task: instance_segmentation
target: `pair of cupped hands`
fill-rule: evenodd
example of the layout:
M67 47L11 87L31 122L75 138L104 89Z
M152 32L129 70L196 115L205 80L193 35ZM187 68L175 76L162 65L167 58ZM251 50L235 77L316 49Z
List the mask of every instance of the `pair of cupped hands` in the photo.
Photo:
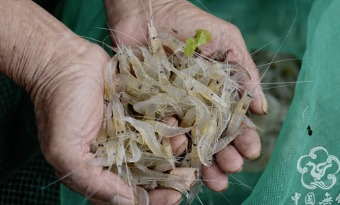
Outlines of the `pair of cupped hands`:
M62 50L62 64L55 62L50 62L49 69L41 74L28 89L34 102L38 129L38 134L42 151L48 162L55 168L57 175L67 187L86 196L93 204L137 204L138 198L132 194L128 185L116 175L100 167L91 165L87 162L94 157L90 150L90 145L96 138L103 119L103 105L104 68L110 57L102 48L77 36L71 38L75 45ZM259 83L259 73L248 52L241 34L235 26L199 9L187 1L168 0L152 1L152 10L155 27L174 35L183 40L194 35L197 29L205 29L211 32L213 36L212 41L199 49L207 56L216 55L231 62L239 64L248 71L250 78L243 82L243 85L254 97L250 107L250 111L257 114L266 114L267 104ZM260 154L261 146L259 137L255 130L242 125L242 132L232 143L215 155L215 163L210 167L202 167L202 177L205 184L214 191L222 191L228 188L228 177L226 173L235 173L242 169L244 159L256 159ZM124 1L104 0L108 21L113 34L115 43L133 46L142 43L146 44L147 28L147 20L149 8L149 0L128 0ZM181 200L182 195L174 190L160 189L149 192L150 204L178 204ZM183 151L183 145L187 143L185 136L179 136L172 141L173 150L177 153ZM175 123L174 119L169 118L168 123Z

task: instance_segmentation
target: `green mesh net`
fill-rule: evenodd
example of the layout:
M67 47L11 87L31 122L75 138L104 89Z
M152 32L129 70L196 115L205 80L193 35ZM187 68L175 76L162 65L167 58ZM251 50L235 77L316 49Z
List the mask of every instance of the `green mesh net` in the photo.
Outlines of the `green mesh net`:
M283 0L271 1L267 0L247 1L232 0L228 1L218 0L212 1L202 0L192 2L219 17L231 22L239 27L250 50L254 51L258 49L272 53L268 60L260 64L270 63L281 65L278 54L289 53L295 60L302 57L302 64L298 79L293 79L295 86L295 92L293 100L275 146L273 154L267 156L263 163L269 162L267 166L255 163L241 173L230 175L230 185L228 190L222 193L215 193L203 187L195 204L317 204L321 205L334 204L340 204L340 155L337 116L340 116L340 104L336 99L340 98L337 90L340 83L340 39L340 16L339 11L340 1L336 0L331 1ZM1 155L0 204L72 204L88 204L87 200L61 185L58 191L59 183L55 183L45 189L41 189L55 180L52 169L46 164L40 153L35 139L34 116L27 96L6 78L1 75L0 98L1 139L0 147ZM60 2L55 13L57 17L78 34L101 45L106 49L102 42L110 43L109 39L103 6L102 2L74 1L65 1ZM12 136L22 136L22 140L26 139L33 145L28 147L22 145L22 157L18 159L22 162L22 166L15 166L10 163L15 155L10 150L11 140L7 140ZM26 129L19 133L14 133L9 129L13 123L21 123ZM292 90L287 90L273 96L284 95L292 97ZM275 79L266 72L263 79L270 78L274 86ZM22 109L29 114L18 116L18 109ZM286 83L278 83L278 87L292 87ZM264 146L263 156L272 152ZM264 128L274 126L271 123L259 126ZM269 108L271 113L282 110L280 106L277 110ZM286 61L293 61L288 57L282 57ZM264 90L270 92L273 88L269 88ZM265 64L261 70L267 70ZM22 119L24 115L29 119ZM280 75L286 75L283 71ZM291 104L288 99L287 105ZM279 105L284 102L278 101Z

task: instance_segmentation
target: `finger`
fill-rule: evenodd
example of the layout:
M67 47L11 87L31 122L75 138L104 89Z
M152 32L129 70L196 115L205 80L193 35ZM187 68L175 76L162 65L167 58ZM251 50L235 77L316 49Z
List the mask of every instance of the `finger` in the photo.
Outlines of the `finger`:
M244 124L241 124L241 133L233 142L234 145L238 151L241 155L248 159L255 159L259 157L260 156L261 148L261 142L260 138L258 134L255 129L250 128Z
M149 192L150 200L150 205L175 205L180 204L180 203L182 200L182 195L178 191L167 189L157 189L159 190L154 190Z
M172 148L174 156L178 156L184 153L187 149L188 144L188 140L186 136L184 135L178 135L171 138L170 137L170 141Z
M247 74L242 74L243 78L240 83L244 86L246 92L253 96L253 100L250 106L251 111L257 114L266 114L267 110L267 102L261 87L260 82L260 77L259 72L256 66L248 52L246 46L239 29L233 26L231 30L233 39L230 45L230 49L228 50L227 61L233 62L238 64L242 66L246 70ZM249 77L246 76L249 75Z
M85 198L89 199L93 198L97 200L96 202L102 201L113 204L122 204L127 205L134 204L135 198L132 193L129 186L119 177L111 172L103 169L101 167L97 167L89 165L86 165L75 171L67 177L66 177L61 181L72 190L76 192L80 193L85 196ZM62 174L58 173L59 177Z
M216 155L216 161L222 171L230 173L234 173L238 172L242 169L244 161L242 156L241 155L233 145L229 145L224 148L218 153Z
M203 181L206 185L207 186L214 191L220 192L226 190L228 186L228 177L215 163L210 166L211 167L202 166L202 175Z
M176 156L183 154L186 150L188 145L188 141L187 137L183 134L182 134L170 138L170 142L172 147L173 153ZM162 120L166 123L170 125L177 126L178 126L178 120L174 117L166 117Z

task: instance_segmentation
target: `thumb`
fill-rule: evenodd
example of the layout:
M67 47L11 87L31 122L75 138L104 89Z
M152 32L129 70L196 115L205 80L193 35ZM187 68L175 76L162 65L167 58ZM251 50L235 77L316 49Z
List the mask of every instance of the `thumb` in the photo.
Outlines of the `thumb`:
M67 175L63 175L59 172L57 172L57 176L62 179L61 180L64 184L72 190L81 194L87 199L91 199L93 198L100 201L106 202L110 204L131 205L135 204L135 197L130 188L121 178L109 171L96 166L85 164L84 166L80 167Z

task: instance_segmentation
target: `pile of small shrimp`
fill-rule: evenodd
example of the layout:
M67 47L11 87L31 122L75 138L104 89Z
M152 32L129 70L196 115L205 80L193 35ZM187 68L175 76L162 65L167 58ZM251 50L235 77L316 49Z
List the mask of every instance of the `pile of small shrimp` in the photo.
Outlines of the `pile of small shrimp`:
M242 69L238 66L210 59L196 53L192 56L186 56L184 52L186 44L173 36L162 31L156 31L152 23L148 23L149 47L130 48L122 45L117 48L116 54L108 63L105 69L105 85L104 100L106 106L102 126L93 148L95 155L95 163L111 170L127 182L135 194L143 194L147 197L146 191L158 188L173 188L192 198L195 197L201 176L201 165L210 166L214 163L213 155L221 150L231 142L239 133L240 124L247 120L246 113L252 98L239 83ZM189 142L184 155L174 156L170 142L170 138L179 135L185 135ZM173 126L166 123L164 119L171 116L178 120L178 126ZM139 188L143 188L142 193Z

